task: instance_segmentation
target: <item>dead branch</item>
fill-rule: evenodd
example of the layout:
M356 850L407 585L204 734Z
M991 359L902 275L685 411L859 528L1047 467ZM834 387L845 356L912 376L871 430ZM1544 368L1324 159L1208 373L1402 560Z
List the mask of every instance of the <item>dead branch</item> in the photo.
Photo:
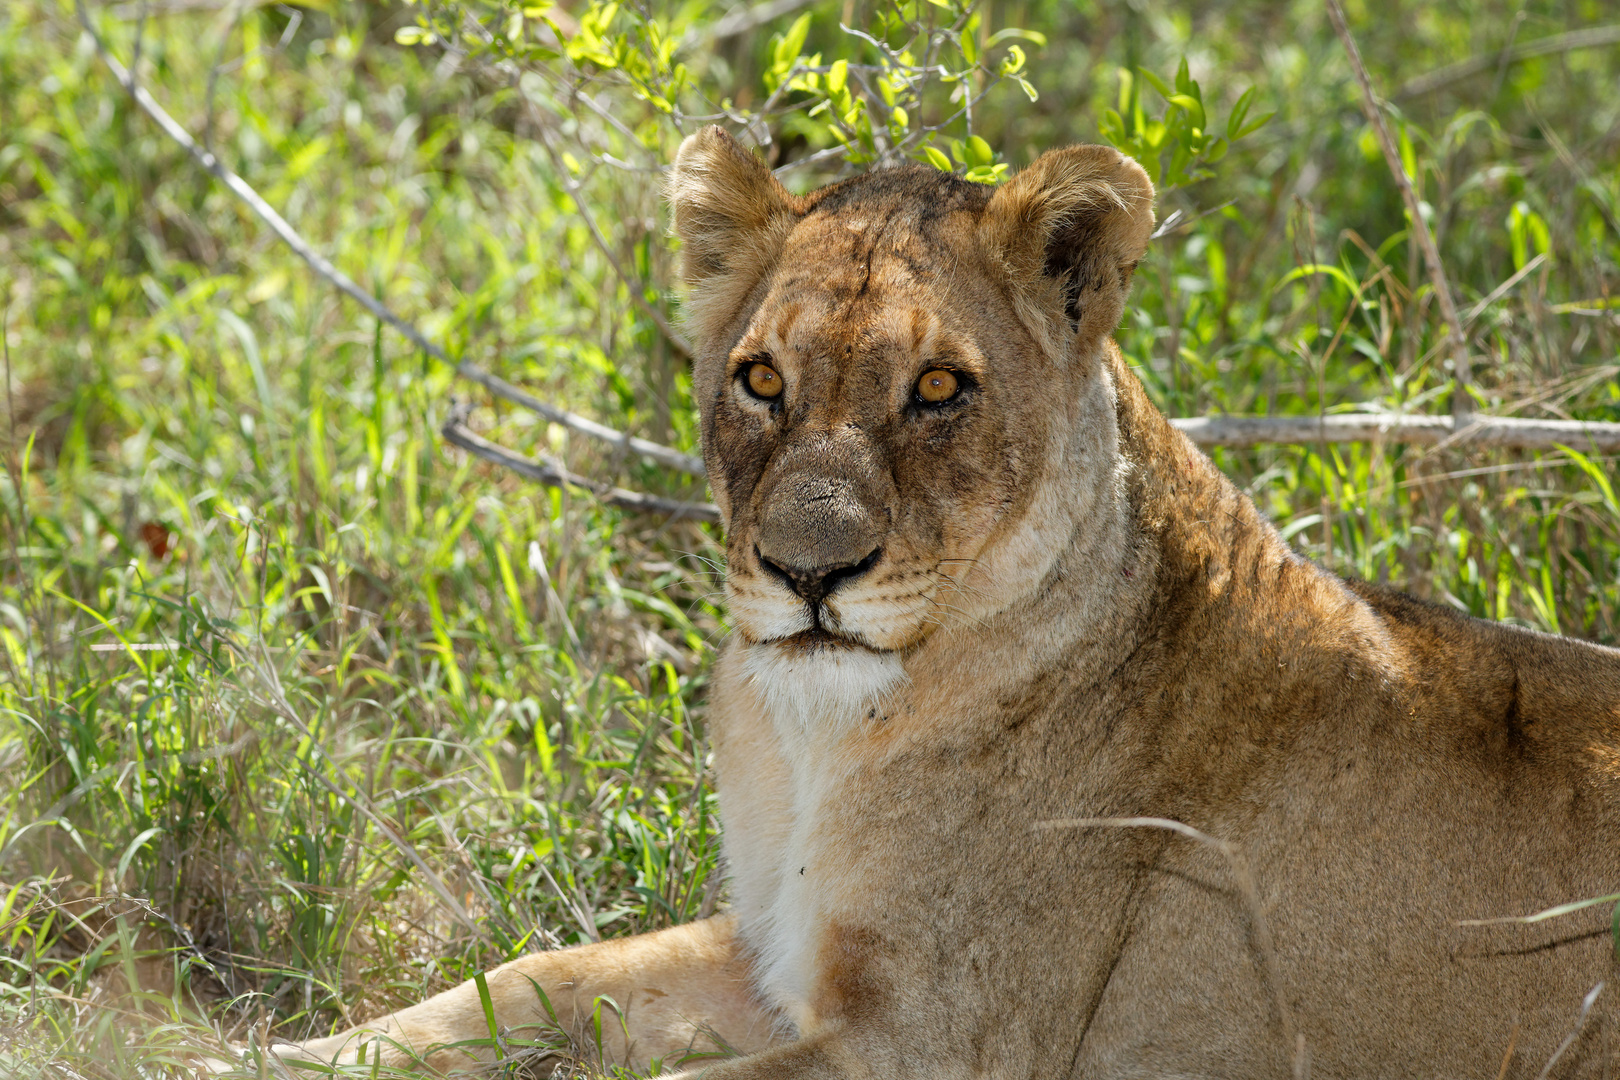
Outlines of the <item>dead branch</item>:
M1352 413L1317 416L1245 417L1229 416L1177 418L1170 421L1200 446L1245 447L1268 443L1288 444L1322 442L1336 443L1381 441L1447 447L1464 446L1551 451L1565 446L1588 453L1620 454L1620 423L1509 418L1470 414L1460 419L1442 416L1377 413Z
M1620 24L1584 28L1513 45L1505 49L1482 54L1438 69L1410 80L1400 86L1395 93L1395 98L1408 98L1432 93L1457 82L1500 66L1505 67L1533 57L1620 44Z
M1473 411L1468 389L1471 378L1468 342L1433 235L1423 217L1410 178L1406 173L1398 148L1387 126L1372 85L1338 0L1325 0L1331 23L1343 46L1361 90L1362 108L1377 137L1388 167L1392 173L1409 215L1412 232L1423 254L1451 339L1455 388L1452 398L1452 414L1459 419Z
M81 2L78 8L79 20L106 66L135 102L169 137L189 153L195 161L248 206L313 271L435 359L453 368L458 376L481 385L490 392L566 428L617 445L644 458L693 475L705 475L701 459L650 441L632 436L541 400L467 361L456 362L412 324L395 314L379 299L365 290L318 252L242 178L224 166L214 155L202 147L176 122L113 56L92 24Z
M513 470L524 476L551 487L572 486L589 491L600 501L630 510L705 521L719 521L718 507L708 502L687 502L643 494L616 487L575 474L553 459L534 460L518 454L485 439L473 432L466 424L466 408L455 408L441 429L441 435L446 441L479 457Z

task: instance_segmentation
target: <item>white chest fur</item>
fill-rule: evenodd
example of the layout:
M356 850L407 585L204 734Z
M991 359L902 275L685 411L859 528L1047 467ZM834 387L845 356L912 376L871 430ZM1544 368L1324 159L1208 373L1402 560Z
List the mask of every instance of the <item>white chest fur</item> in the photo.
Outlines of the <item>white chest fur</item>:
M811 1004L818 948L830 914L846 901L851 868L831 865L830 852L838 846L824 833L825 812L852 770L850 741L857 740L870 712L889 702L906 680L899 660L871 654L830 653L819 657L781 652L777 647L736 645L729 649L718 665L712 725L733 905L745 940L754 954L756 977L761 993L803 1032L816 1026Z

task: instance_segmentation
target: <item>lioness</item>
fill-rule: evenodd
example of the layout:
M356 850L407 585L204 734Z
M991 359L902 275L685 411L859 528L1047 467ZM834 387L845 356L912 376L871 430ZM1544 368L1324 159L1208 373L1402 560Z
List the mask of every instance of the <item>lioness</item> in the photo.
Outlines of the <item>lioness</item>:
M607 996L623 1013L602 1026L611 1059L674 1071L688 1052L731 1048L743 1056L701 1065L710 1080L939 1077L1457 1077L1536 1076L1573 1031L1552 1075L1600 1077L1615 1063L1615 986L1581 1019L1582 1000L1615 969L1605 907L1534 925L1461 925L1613 892L1620 878L1620 651L1468 619L1371 584L1345 581L1296 556L1245 496L1153 408L1111 339L1153 225L1151 184L1139 166L1109 148L1053 150L997 189L921 166L882 170L796 198L721 129L708 128L681 146L670 189L687 281L705 459L725 523L733 635L717 663L709 720L734 900L729 914L656 934L521 958L488 975L497 1024L520 1034L544 1022L536 986L571 1029ZM447 1071L470 1059L441 1045L488 1034L477 989L471 984L301 1050L312 1057L400 1060L406 1047Z

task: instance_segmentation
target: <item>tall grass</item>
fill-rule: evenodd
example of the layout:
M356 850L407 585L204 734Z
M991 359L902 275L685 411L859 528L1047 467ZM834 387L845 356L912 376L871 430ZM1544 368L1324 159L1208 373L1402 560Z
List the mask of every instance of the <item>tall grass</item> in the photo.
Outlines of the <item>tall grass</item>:
M5 0L0 7L0 267L7 387L0 530L0 1073L58 1076L182 1075L187 1046L317 1034L419 998L518 953L666 926L723 906L714 799L704 777L703 679L719 633L718 538L709 527L626 516L572 493L538 489L442 446L436 430L462 386L311 277L122 97L56 0ZM392 39L411 11L375 5L165 11L154 1L140 35L141 79L344 269L451 350L637 434L694 447L685 367L631 302L503 88ZM1428 289L1325 23L1312 6L1202 4L1157 16L1053 2L994 7L1049 37L1031 70L1043 96L992 98L981 130L1016 163L1049 144L1092 137L1122 61L1164 70L1186 52L1201 80L1228 99L1253 81L1281 115L1221 163L1217 178L1166 197L1195 217L1149 254L1119 340L1168 412L1314 412L1362 404L1437 411L1450 387ZM1610 49L1530 61L1405 106L1401 133L1466 310L1543 253L1529 274L1475 317L1481 407L1620 421L1615 290L1620 252L1620 64ZM1390 581L1479 615L1611 642L1620 639L1620 520L1610 459L1357 445L1216 452L1301 550L1342 572ZM1500 46L1515 7L1415 6L1402 37L1351 11L1376 76L1388 86L1462 55ZM669 266L651 173L592 172L585 197L625 263L667 287ZM477 422L516 449L560 452L578 471L689 498L690 484L478 400ZM773 26L717 46L706 79L752 85ZM849 51L835 26L865 7L818 4L811 43ZM1534 9L1517 32L1522 41L1599 14ZM123 57L135 53L134 4L105 20Z

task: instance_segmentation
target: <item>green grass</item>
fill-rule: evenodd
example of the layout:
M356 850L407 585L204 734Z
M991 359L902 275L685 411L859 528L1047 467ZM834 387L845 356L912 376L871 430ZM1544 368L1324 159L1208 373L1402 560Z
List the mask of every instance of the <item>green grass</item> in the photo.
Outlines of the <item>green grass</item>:
M456 395L475 401L475 425L516 450L559 452L577 471L662 494L701 498L700 488L488 402L323 285L130 104L55 0L0 0L0 286L8 383L0 505L0 1073L57 1077L181 1075L185 1046L324 1032L422 997L520 952L671 925L723 905L714 799L704 780L704 672L722 629L716 532L607 510L582 493L542 490L441 445L436 432ZM452 352L616 426L692 450L696 434L684 367L597 250L526 110L491 72L393 43L414 12L366 4L280 8L154 14L142 31L142 82L340 266ZM1044 30L1049 46L1030 49L1036 103L1011 86L985 100L976 128L1014 165L1061 141L1094 138L1122 61L1167 71L1187 52L1210 100L1231 101L1250 83L1277 119L1233 149L1210 180L1168 194L1165 210L1228 207L1155 244L1119 339L1167 412L1307 412L1369 404L1438 412L1449 389L1433 302L1331 34L1315 5L1201 5L1154 15L1053 1L989 7L989 21ZM1541 58L1404 105L1402 131L1465 311L1545 247L1550 257L1474 323L1479 404L1496 411L1620 421L1620 321L1606 303L1620 281L1620 60L1612 49ZM1620 639L1620 522L1611 459L1358 445L1216 452L1302 551L1343 572L1384 580L1480 615L1614 643ZM1501 45L1516 5L1416 6L1400 21L1349 12L1381 86ZM668 297L672 263L650 170L586 167L585 200L623 263ZM786 18L692 60L699 89L745 101ZM603 89L635 131L605 148L638 167L673 150L676 126L608 80ZM815 6L808 48L856 56L836 3ZM1519 41L1600 19L1592 10L1529 9ZM827 138L791 119L779 144L803 155ZM128 61L136 24L101 13L113 47ZM581 127L553 133L577 163Z

